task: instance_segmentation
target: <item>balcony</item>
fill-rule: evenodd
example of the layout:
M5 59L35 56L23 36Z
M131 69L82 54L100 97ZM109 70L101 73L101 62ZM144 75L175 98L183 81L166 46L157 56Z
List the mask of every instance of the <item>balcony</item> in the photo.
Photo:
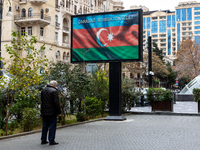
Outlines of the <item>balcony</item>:
M60 5L56 5L56 10L59 11L60 11Z
M56 28L60 28L60 23L56 22L55 25L56 23Z
M69 27L65 26L63 26L63 32L68 33L69 33Z
M30 3L37 5L41 5L46 3L48 1L46 0L29 0Z
M65 8L64 7L62 12L69 15L74 15L74 13L73 9L72 9L68 7Z
M19 4L26 4L27 2L27 0L19 0Z
M65 47L69 48L69 44L67 43L62 43L62 46Z
M45 26L49 25L51 22L51 17L47 15L42 15L39 13L35 13L37 14L33 14L30 16L25 16L21 14L17 15L14 16L14 21L17 25L21 26L25 26L29 25L32 26L37 24L44 27Z

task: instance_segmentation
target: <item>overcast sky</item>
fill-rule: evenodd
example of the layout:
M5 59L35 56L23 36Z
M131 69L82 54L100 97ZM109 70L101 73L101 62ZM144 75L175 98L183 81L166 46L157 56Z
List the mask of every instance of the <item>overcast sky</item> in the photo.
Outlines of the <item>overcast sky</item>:
M191 0L122 0L124 4L123 7L124 5L125 9L130 9L130 6L135 5L140 6L138 5L147 6L145 7L149 8L150 11L157 10L168 10L168 9L172 11L176 10L175 9L175 6L178 6L179 2L186 2ZM196 2L200 2L200 0L196 0Z

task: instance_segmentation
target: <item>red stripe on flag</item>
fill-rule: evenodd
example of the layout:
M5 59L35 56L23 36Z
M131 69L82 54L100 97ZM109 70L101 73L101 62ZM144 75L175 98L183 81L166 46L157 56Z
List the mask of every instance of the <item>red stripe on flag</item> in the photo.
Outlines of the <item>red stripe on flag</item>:
M108 47L127 46L133 46L138 45L138 25L133 25L131 26L122 26L103 28L82 29L77 29L73 30L73 48L93 48ZM97 42L97 37L99 40L99 42Z

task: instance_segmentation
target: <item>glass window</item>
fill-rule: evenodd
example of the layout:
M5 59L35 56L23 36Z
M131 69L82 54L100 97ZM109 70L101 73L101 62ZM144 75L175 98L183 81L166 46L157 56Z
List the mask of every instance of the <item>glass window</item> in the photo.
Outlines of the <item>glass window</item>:
M156 17L152 17L152 20L156 20L158 18Z
M168 55L171 55L171 30L168 30Z
M24 18L26 17L26 9L23 8L22 11L21 17Z
M164 57L166 54L167 53L163 53Z
M200 15L200 12L194 12L194 15Z
M176 34L173 34L174 37Z
M144 39L146 36L143 36Z
M166 51L166 48L163 48L162 51Z
M153 39L154 38L158 37L158 35L153 35Z
M198 43L199 45L200 41L200 36L195 36L195 40L197 44Z
M194 20L200 20L200 16L196 17L194 17Z
M151 18L149 16L147 19L147 29L150 29Z
M167 26L168 28L171 27L171 16L167 16Z
M143 18L143 29L146 29L146 18Z
M153 40L153 42L157 42L159 40Z
M200 34L200 31L195 31L194 34Z
M181 21L181 9L176 9L176 21Z
M183 31L186 31L186 28L183 28Z
M200 10L200 7L194 7L194 10Z
M158 21L152 21L152 31L150 32L154 33L158 33Z
M200 24L200 21L195 21L194 24Z
M183 23L182 26L186 26L186 23Z
M161 42L166 42L166 39L162 39Z
M182 9L182 21L186 21L186 9Z
M145 32L147 31L143 31L143 34L147 33Z
M178 23L177 26L177 45L179 48L180 36L181 35L180 28L180 23Z
M150 36L150 31L147 31L147 39L148 41L148 37Z
M21 27L21 35L25 36L25 31L26 33L25 27Z
M40 27L40 36L43 36L43 31L44 33L43 29L44 31L43 27Z
M165 16L161 16L160 19L166 19L166 17Z
M188 22L190 20L192 20L192 8L187 8L187 18Z
M161 46L166 46L166 44L161 44Z
M166 32L166 20L163 20L159 21L159 32L161 33Z
M189 26L193 25L191 24L193 23L188 23Z
M175 15L173 15L172 18L172 27L175 27Z
M55 41L58 41L58 32L55 32Z
M165 36L167 35L164 34L160 35L160 37L167 37Z
M28 10L28 17L33 17L33 10L34 9L30 8Z
M192 30L191 26L190 28L189 26L188 30Z
M200 26L196 26L193 28L197 29L200 29Z
M183 40L186 40L186 37L183 37Z
M182 35L186 35L186 32L183 32Z
M32 27L28 27L28 35L31 36L32 34Z

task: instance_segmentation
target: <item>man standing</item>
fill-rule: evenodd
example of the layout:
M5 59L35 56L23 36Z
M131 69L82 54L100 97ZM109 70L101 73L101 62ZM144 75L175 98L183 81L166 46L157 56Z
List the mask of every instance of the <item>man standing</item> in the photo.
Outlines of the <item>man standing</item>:
M49 129L49 135L48 137L49 141L49 145L57 145L58 143L54 140L55 138L57 122L57 115L61 116L61 111L59 101L58 92L56 86L57 86L57 82L53 80L54 81L51 81L49 85L42 90L41 95L41 99L42 103L41 108L41 112L43 120L42 134L41 139L41 144L47 144L47 133Z

